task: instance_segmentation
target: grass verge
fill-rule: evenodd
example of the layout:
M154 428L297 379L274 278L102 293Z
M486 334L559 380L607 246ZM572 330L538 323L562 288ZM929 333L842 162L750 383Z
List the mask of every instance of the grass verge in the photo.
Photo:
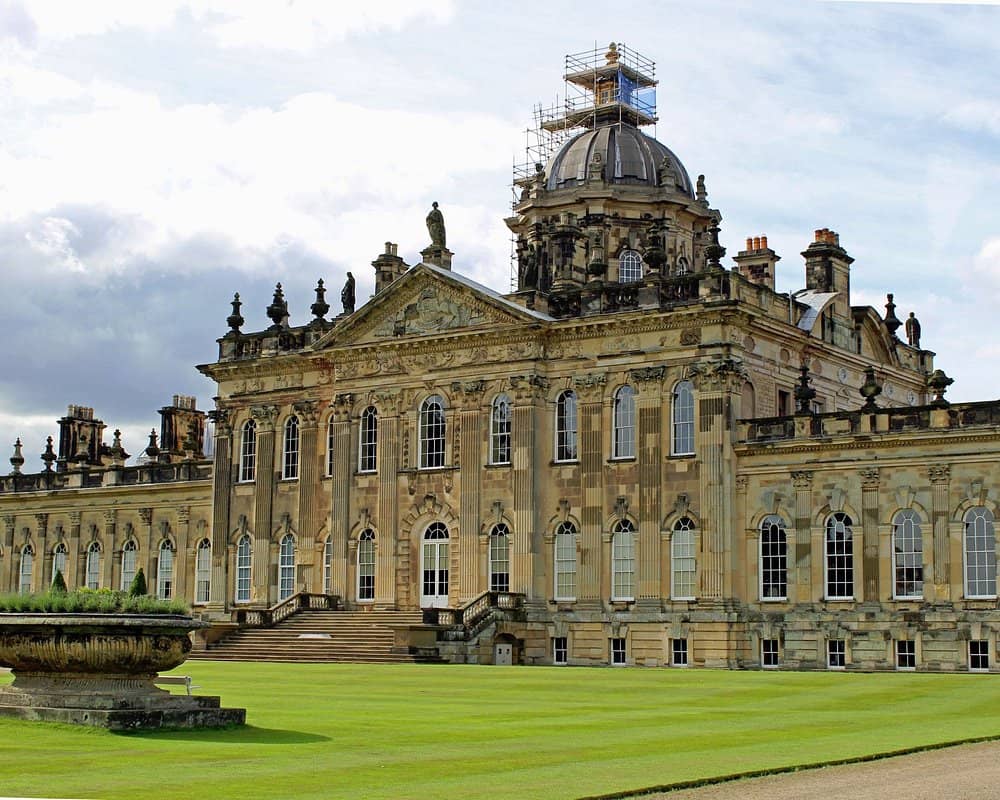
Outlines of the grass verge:
M249 725L243 729L117 735L90 729L0 720L0 785L4 794L24 796L126 798L141 796L184 798L263 796L298 798L580 798L755 771L781 769L1000 734L1000 685L989 675L858 674L396 665L299 665L190 662L177 671L192 675L202 694L220 694L224 705L247 707Z

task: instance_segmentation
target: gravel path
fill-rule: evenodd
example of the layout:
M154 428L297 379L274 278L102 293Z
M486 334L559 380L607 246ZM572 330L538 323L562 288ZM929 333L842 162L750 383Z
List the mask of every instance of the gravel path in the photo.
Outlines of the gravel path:
M643 800L828 800L832 797L846 797L852 800L882 800L888 797L900 797L909 800L986 800L1000 797L1000 742L990 742L952 747L857 764L837 766L732 782L660 794L642 795Z

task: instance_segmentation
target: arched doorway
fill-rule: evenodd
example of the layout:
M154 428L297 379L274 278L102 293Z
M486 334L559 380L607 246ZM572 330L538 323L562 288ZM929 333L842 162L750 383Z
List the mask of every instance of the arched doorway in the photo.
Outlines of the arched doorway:
M437 522L430 524L424 533L421 550L421 608L446 608L448 604L449 578L449 536L447 527L442 523Z

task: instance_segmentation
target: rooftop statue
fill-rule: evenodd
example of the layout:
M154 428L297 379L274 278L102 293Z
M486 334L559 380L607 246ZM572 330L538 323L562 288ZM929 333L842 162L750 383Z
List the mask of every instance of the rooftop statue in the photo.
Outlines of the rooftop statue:
M905 330L909 345L913 347L920 348L921 325L915 316L914 312L910 312L908 318L905 323Z
M347 279L341 293L341 298L344 314L350 314L354 312L356 300L355 293L355 280L351 272L347 272Z
M446 233L443 215L438 208L438 204L435 200L432 205L432 209L426 217L426 223L431 239L431 247L444 249L446 246Z

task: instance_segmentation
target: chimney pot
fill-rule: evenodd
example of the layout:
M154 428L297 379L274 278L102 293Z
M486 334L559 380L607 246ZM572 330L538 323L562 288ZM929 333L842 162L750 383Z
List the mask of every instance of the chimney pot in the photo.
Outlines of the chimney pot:
M753 249L758 252L761 248L761 241L759 236L757 237L753 237Z
M746 250L749 251L753 249L753 241L751 237L747 237L746 240Z
M760 238L760 247L765 250L768 249L768 240L766 235L762 235Z

